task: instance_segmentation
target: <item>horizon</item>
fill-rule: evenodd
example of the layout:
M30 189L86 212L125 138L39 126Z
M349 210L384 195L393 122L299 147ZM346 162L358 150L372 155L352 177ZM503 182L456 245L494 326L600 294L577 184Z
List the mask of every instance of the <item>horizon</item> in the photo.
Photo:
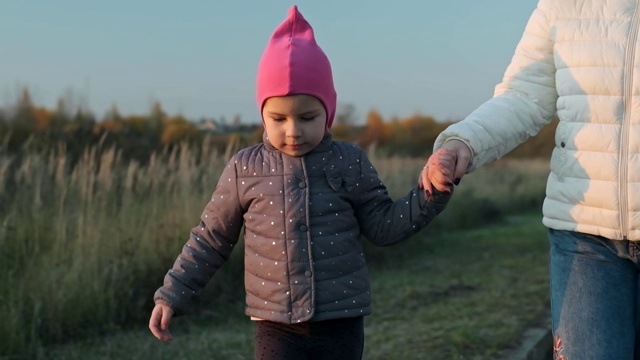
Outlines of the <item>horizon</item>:
M356 119L363 119L370 110L377 110L385 119L402 118L417 114L434 117L438 121L458 121L491 97L509 62L537 0L517 1L497 0L469 3L459 0L437 3L402 0L391 4L381 1L344 3L334 0L324 2L296 1L250 2L251 12L246 4L227 1L177 3L166 0L129 3L119 0L106 3L86 3L79 0L62 0L56 3L32 2L13 2L3 5L0 21L2 59L0 63L0 106L4 107L17 100L24 87L30 91L34 104L54 109L58 99L68 97L101 119L114 104L123 116L145 114L157 100L168 115L181 114L190 120L211 119L230 121L239 115L243 123L260 123L259 112L255 103L255 72L259 58L273 30L283 21L290 6L296 4L314 29L317 41L327 54L332 64L339 106L354 105Z

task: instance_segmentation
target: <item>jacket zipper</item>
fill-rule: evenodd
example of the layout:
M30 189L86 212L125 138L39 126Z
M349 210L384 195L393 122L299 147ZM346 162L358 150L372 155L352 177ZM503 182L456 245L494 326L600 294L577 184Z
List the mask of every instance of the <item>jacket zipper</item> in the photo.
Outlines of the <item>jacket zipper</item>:
M638 11L638 4L636 1L636 5L630 26L625 62L624 85L624 98L625 108L620 142L619 163L619 175L620 189L619 193L621 206L620 213L620 220L622 235L626 241L628 235L628 184L627 180L628 174L628 154L629 132L631 117L633 82L633 73L635 57L635 47L637 39L640 14Z

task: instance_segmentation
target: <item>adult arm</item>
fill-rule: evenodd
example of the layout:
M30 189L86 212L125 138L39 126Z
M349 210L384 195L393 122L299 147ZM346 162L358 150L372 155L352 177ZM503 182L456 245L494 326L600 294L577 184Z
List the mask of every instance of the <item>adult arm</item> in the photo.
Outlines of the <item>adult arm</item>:
M545 5L545 0L541 0L532 14L500 84L496 86L493 98L484 103L463 120L448 127L437 138L434 145L434 161L429 160L424 181L425 188L429 189L431 183L436 189L445 190L450 183L459 182L463 176L488 162L498 159L532 136L538 133L542 127L550 123L556 111L556 102L558 97L555 81L556 68L553 51L554 43L551 32L551 21ZM442 154L452 157L453 165L446 164L449 174L436 174L440 170L435 166ZM458 142L449 144L453 139Z

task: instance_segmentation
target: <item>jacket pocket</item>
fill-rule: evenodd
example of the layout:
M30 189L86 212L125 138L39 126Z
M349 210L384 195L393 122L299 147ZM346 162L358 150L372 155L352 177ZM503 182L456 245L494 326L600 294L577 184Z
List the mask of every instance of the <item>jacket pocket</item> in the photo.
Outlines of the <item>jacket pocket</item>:
M550 164L550 170L557 175L561 179L565 177L567 173L567 167L568 151L567 149L569 137L568 134L569 132L561 122L558 126L556 131L555 142L555 147L552 153Z
M351 192L355 189L356 181L355 176L344 175L337 171L335 172L326 172L327 181L329 185L334 191L339 192L346 191Z

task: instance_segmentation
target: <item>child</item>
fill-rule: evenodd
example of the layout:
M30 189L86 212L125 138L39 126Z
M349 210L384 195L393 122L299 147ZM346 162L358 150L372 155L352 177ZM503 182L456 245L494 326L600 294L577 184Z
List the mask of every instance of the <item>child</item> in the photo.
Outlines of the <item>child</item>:
M184 313L191 298L196 296L229 257L244 224L246 313L256 322L256 359L361 359L364 340L363 316L371 313L368 276L360 235L380 246L390 245L406 239L420 230L445 208L450 194L435 192L427 195L418 186L394 203L364 152L356 145L332 141L330 130L335 115L336 98L329 61L315 40L311 27L294 6L289 10L287 19L275 30L260 61L257 78L257 102L262 114L264 128L263 143L239 151L225 168L211 199L203 211L200 224L192 229L190 238L154 298L156 304L148 326L157 338L167 341L172 339L168 329L172 316Z

